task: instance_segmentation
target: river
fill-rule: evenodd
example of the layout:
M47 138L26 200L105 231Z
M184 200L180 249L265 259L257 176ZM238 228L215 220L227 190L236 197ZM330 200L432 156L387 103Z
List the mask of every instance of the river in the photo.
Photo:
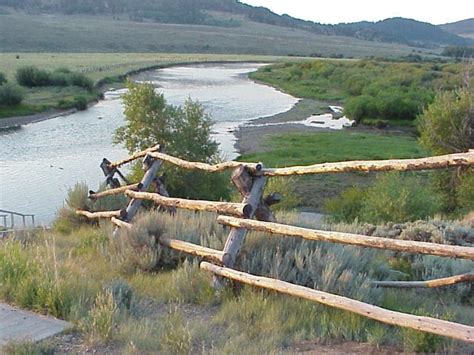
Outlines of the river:
M48 226L54 218L56 212L63 204L68 190L77 182L85 182L93 190L104 180L99 165L104 157L112 161L128 155L124 148L112 145L112 136L115 129L123 124L124 120L120 91L106 92L105 99L87 110L66 116L24 126L19 129L0 131L0 208L25 213L35 214L38 222ZM248 73L257 70L260 64L222 64L183 66L145 72L136 77L136 81L150 81L163 93L169 104L180 105L189 97L201 102L214 119L213 136L220 145L223 155L228 159L234 159L237 155L234 148L235 138L232 133L239 125L256 118L269 116L289 110L298 101L294 97L280 92L270 87L253 82L248 77Z

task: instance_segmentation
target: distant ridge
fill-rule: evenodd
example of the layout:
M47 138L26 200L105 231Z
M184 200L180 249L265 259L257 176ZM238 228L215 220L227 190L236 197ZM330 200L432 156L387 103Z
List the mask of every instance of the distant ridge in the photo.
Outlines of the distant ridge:
M244 4L237 0L79 0L0 0L0 18L7 19L10 14L22 14L34 20L47 15L63 15L83 19L106 17L130 26L134 23L151 24L173 24L207 26L218 28L238 28L246 30L254 24L262 24L274 26L281 29L299 30L309 32L315 35L351 37L366 41L402 44L413 47L434 49L445 46L465 46L474 43L470 38L469 31L473 19L440 26L404 18L393 18L375 22L362 22L333 25L327 25L299 19L286 15L279 15L263 7L256 7ZM0 28L4 32L0 37L9 38L9 28L5 23L5 28ZM135 43L128 46L132 48L136 47ZM45 34L49 36L49 28ZM127 47L126 43L119 47ZM47 43L48 49L52 45ZM459 36L459 31L464 37Z
M468 19L459 21L451 23L448 23L440 26L443 30L457 35L465 38L474 39L474 18L470 18Z

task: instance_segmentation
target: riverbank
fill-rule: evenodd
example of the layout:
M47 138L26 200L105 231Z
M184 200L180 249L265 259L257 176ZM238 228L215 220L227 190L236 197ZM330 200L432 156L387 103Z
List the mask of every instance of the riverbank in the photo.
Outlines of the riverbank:
M32 115L23 116L19 116L7 118L0 119L0 130L6 129L10 129L18 127L51 119L72 114L78 111L74 108L72 109L62 110L56 109L48 110L48 111Z
M24 53L18 59L16 54L4 53L0 55L0 67L10 82L15 82L15 71L22 66L35 66L41 69L52 71L58 68L66 67L71 70L85 74L94 81L95 90L99 93L99 97L88 98L88 106L93 105L100 98L100 94L111 88L117 89L122 86L125 78L147 71L177 66L201 64L240 63L272 63L287 59L286 57L266 56L226 55L154 54L132 54L128 55L120 54L98 54L90 53L87 57L82 54L34 53ZM44 111L29 115L19 112L17 116L0 118L0 129L11 128L38 122L69 114L74 107L62 109L56 107L62 98L56 94L52 95L47 92L35 92L42 89L38 87L33 95L35 101L27 103L36 107L48 107ZM67 94L72 97L71 93Z

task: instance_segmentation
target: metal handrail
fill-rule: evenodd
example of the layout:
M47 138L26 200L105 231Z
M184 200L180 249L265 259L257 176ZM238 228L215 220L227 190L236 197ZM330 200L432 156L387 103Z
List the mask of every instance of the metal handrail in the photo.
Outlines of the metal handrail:
M0 214L0 218L3 218L3 227L7 229L14 229L15 225L15 216L18 216L22 218L23 229L27 227L26 217L30 217L31 218L31 222L33 227L35 227L35 215L33 214L25 214L13 211L6 210L0 209L0 213L5 213L1 215ZM9 227L7 224L7 217L10 216L10 220L11 224Z

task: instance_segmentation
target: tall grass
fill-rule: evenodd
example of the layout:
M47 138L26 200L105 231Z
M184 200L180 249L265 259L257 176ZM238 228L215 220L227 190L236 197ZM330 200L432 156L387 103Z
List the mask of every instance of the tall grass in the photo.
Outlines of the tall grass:
M68 235L40 233L37 237L0 243L0 299L72 321L85 340L85 346L96 349L107 345L122 353L148 353L160 351L166 353L234 353L279 352L296 343L307 340L319 342L344 341L370 342L377 345L392 344L405 350L442 351L465 348L441 338L382 325L359 316L325 306L248 287L233 293L231 289L217 294L212 287L212 276L200 270L199 265L193 258L157 246L155 237L165 234L170 238L184 240L221 250L230 229L217 225L214 214L202 214L179 211L175 216L157 212L147 213L137 219L137 231L121 235L123 239L129 238L128 245L111 239L112 225L84 226ZM370 302L390 309L417 314L425 314L470 324L474 321L469 285L452 286L445 290L384 290L369 287L369 280L401 279L407 275L411 278L435 278L464 272L474 267L472 262L426 257L411 257L401 254L313 242L250 232L238 263L242 271L278 278L298 284ZM358 224L327 224L300 222L296 214L281 212L277 217L281 222L309 227L349 232L360 232L366 227Z

